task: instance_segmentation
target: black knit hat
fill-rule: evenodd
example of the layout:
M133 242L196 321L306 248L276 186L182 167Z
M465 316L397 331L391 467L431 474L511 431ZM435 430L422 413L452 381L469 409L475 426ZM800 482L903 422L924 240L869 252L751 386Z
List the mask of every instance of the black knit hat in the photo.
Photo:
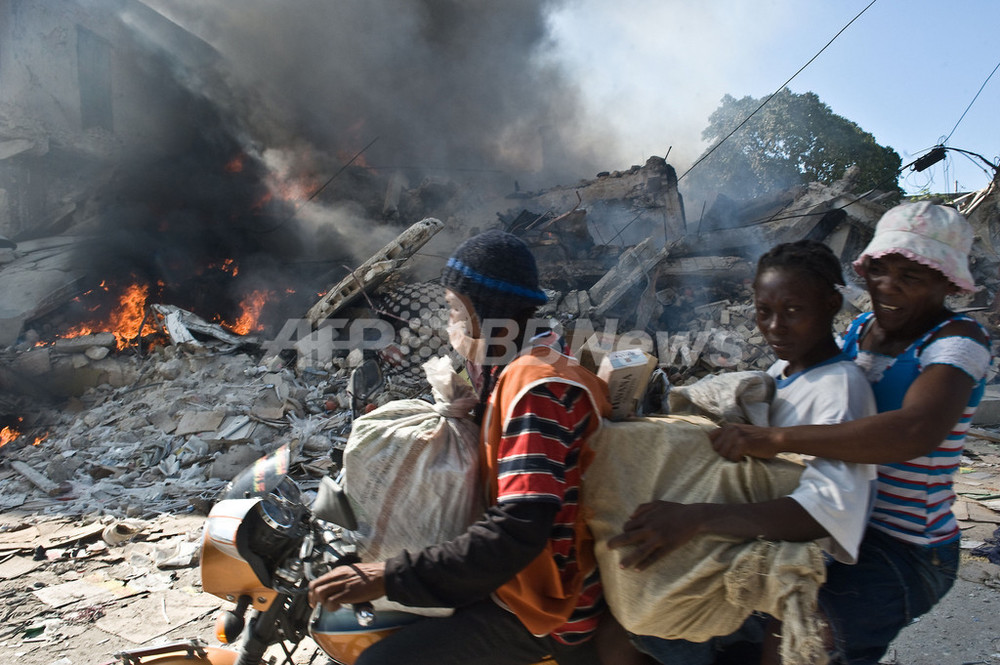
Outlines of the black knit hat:
M489 319L512 318L524 310L544 304L549 300L539 287L536 261L528 248L517 236L498 230L491 230L472 237L462 243L455 251L442 271L441 285L471 300L477 316L481 322Z

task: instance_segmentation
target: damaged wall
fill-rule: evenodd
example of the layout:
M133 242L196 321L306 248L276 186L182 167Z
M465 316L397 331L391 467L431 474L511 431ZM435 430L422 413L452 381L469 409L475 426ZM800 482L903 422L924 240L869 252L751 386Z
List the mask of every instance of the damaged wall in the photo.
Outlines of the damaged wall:
M62 230L99 184L125 156L139 152L164 152L184 143L184 135L190 131L182 97L171 87L169 73L137 39L134 31L119 18L119 13L156 24L162 32L182 41L189 56L212 58L210 47L141 4L130 0L0 0L0 234L14 239L39 236Z

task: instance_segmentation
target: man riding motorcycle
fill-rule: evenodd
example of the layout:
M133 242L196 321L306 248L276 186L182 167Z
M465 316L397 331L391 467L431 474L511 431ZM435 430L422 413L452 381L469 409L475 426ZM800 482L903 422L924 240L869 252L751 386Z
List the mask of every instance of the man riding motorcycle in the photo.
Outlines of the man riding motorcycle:
M404 551L386 561L337 567L310 583L310 603L332 611L340 604L370 601L383 596L409 606L458 608L450 617L424 619L403 628L366 649L357 664L392 663L488 662L500 665L528 665L550 655L560 663L598 663L592 636L604 608L590 536L579 507L580 479L591 457L585 442L610 412L606 385L571 357L562 339L550 331L532 337L526 334L535 308L548 300L538 285L537 266L528 248L515 235L491 230L464 241L448 261L441 278L450 307L449 336L453 347L466 359L468 372L478 390L491 505L483 517L456 539L414 552Z

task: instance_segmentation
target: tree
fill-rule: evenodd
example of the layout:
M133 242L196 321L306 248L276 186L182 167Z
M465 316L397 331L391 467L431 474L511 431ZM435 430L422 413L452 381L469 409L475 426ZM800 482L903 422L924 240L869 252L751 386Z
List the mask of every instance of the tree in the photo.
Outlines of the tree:
M728 134L760 106L761 101L748 96L738 100L727 94L719 107L709 118L709 123L701 136L717 149L710 148L692 170L690 187L706 192L722 193L733 199L747 199L798 184L816 181L829 184L842 178L847 168L856 165L861 169L855 190L880 189L886 191L898 191L897 179L902 160L892 148L880 146L871 134L862 130L856 123L836 114L813 93L795 94L785 87L728 139Z

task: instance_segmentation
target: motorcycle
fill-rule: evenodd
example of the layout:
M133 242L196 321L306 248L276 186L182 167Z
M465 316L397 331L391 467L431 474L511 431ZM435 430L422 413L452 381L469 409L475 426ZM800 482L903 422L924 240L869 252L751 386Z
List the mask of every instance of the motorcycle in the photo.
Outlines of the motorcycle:
M289 665L293 654L306 635L337 665L352 665L363 650L399 628L425 617L403 611L374 611L369 602L332 610L309 607L308 582L337 566L354 564L360 561L351 533L358 528L356 520L337 480L324 476L312 505L306 506L301 490L288 475L291 453L287 445L259 460L238 475L210 511L204 527L200 563L202 590L236 605L233 609L220 612L214 630L219 642L236 648L211 647L194 641L120 652L116 657L121 665L261 665L270 646L279 645ZM537 665L554 665L554 661L547 660Z

